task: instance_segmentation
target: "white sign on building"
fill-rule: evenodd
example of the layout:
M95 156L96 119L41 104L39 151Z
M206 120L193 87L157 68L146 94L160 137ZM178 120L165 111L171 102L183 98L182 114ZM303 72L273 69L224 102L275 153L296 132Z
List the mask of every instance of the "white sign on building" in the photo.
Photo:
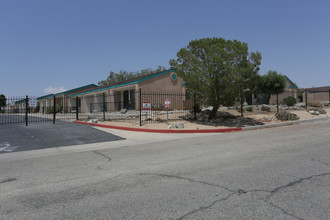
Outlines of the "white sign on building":
M37 98L29 98L29 106L32 107L37 107Z

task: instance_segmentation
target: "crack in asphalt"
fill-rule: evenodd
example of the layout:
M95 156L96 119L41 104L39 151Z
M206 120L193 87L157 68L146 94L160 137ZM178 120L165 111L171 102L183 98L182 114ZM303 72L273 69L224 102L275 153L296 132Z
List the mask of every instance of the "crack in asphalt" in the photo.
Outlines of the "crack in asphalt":
M54 204L61 203L65 203L64 199L68 200L66 201L79 200L89 195L93 195L88 191L84 192L85 191L79 192L73 192L76 190L82 190L87 187L90 188L90 186L101 184L103 183L119 177L122 174L118 174L118 175L102 180L97 182L85 184L84 185L76 186L59 191L55 192L44 192L40 193L35 197L33 197L29 198L27 202L30 207L34 207L36 209L40 209L40 208ZM68 197L69 193L75 193L73 197ZM40 201L44 201L41 204Z
M292 187L304 181L312 179L312 178L321 177L325 176L330 175L330 172L325 173L317 174L306 177L300 178L296 178L297 180L288 183L288 184L277 187L275 189L271 190L258 189L246 190L241 189L235 190L230 189L227 187L220 185L192 179L175 175L162 174L152 173L142 173L139 175L150 175L177 179L184 180L188 181L192 183L198 183L210 186L217 187L221 188L229 192L230 192L226 197L213 201L212 203L206 206L202 206L178 218L178 220L184 219L185 218L195 213L212 207L217 203L224 201L225 201L234 195L240 195L248 193L258 192L262 192L269 193L265 198L260 200L265 202L273 207L277 208L278 209L283 213L296 219L300 220L304 220L304 219L293 215L293 214L288 212L288 211L281 207L276 205L270 201L269 202L270 197L282 190L287 188Z
M267 203L273 207L278 209L283 212L283 213L292 217L299 220L305 220L305 219L295 216L291 213L290 213L284 209L267 200L260 200L263 201L266 203Z
M111 158L107 155L95 150L96 151L91 151L94 153L100 155L105 158L109 161L111 161Z
M329 167L330 167L330 164L327 163L321 160L316 159L312 158L312 161L316 161L321 163Z
M18 180L15 178L7 178L9 179L2 180L1 179L0 184L6 183Z
M162 177L173 178L177 179L186 180L193 183L198 183L210 186L217 187L221 188L229 192L234 193L238 193L238 190L234 190L230 189L227 187L220 185L210 183L202 181L196 180L192 180L194 179L179 176L175 175L162 174L152 173L141 173L138 175L143 175L158 176Z
M112 169L108 169L101 166L105 164L104 163L95 167L100 170L107 170L108 171Z
M204 206L199 207L199 208L192 211L178 218L177 219L177 220L181 220L197 212L202 211L206 209L208 209L212 207L217 203L228 200L230 197L236 194L236 191L235 193L231 193L226 196L226 197L213 201L210 205Z
M86 184L78 186L72 187L55 193L58 193L69 192L69 191L85 187L90 186L97 185L108 181L116 178L122 175L119 174L117 175L112 177L96 182Z
M317 177L321 177L325 176L330 175L330 172L326 172L328 173L324 173L312 175L307 177L299 178L299 179L288 183L288 184L280 186L270 191L270 195L269 195L265 198L268 199L276 193L282 190L296 185L306 180L307 180Z
M280 186L268 192L271 193L263 199L261 200L280 210L285 214L286 214L296 219L300 220L304 220L305 219L295 216L287 211L283 208L280 207L269 201L270 197L271 197L275 194L284 189L295 186L296 185L303 182L304 181L309 180L316 177L321 177L325 176L330 175L330 172L326 172L328 173L324 173L308 176L309 177L299 178L298 180L290 182L288 184Z
M263 201L280 210L285 214L290 216L296 219L300 220L304 220L304 219L293 215L283 208L279 206L278 206L273 203L269 201L270 197L282 190L296 185L303 182L304 181L309 180L316 177L321 177L325 176L330 175L330 172L326 172L328 173L324 173L313 175L307 177L301 178L297 178L297 180L295 181L289 182L288 184L280 186L270 191L268 190L250 190L246 192L250 192L261 191L271 193L263 199L260 201ZM322 163L324 161L318 161Z
M92 151L92 152L105 158L106 160L107 158L107 161L95 167L98 169L101 170L110 170L102 167L102 166L108 162L110 162L112 160L109 156L105 154L95 150L96 151Z

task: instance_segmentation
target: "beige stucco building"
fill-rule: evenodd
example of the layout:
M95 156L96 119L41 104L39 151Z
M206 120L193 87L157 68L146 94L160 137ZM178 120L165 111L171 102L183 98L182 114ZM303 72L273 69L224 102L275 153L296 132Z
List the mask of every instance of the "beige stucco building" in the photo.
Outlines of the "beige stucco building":
M50 94L43 96L37 98L37 103L40 112L45 113L47 112L47 108L52 108L54 105L54 101L55 99L55 104L60 107L60 111L64 113L69 113L76 110L76 104L75 100L70 99L69 96L73 94L84 92L97 88L98 86L94 84L91 84L84 86L73 89L59 93L54 94Z
M176 93L185 94L184 80L176 74L174 70L168 70L166 71L150 74L121 82L115 83L109 85L103 86L87 91L70 95L68 97L72 99L78 99L80 104L80 112L85 113L90 113L96 111L103 111L103 103L105 103L105 111L118 111L122 109L135 110L139 109L140 95L139 96L141 90L142 92L141 104L143 102L149 102L154 108L158 106L161 108L167 93ZM175 108L177 102L181 102L186 97L182 96L179 101L172 100L171 108Z
M303 94L303 99L306 104L306 94L307 96L307 103L324 103L322 102L329 103L330 101L330 86L326 86L322 87L319 87L307 88ZM306 93L307 91L307 95Z
M286 87L283 93L279 94L278 97L279 103L281 103L283 99L288 97L290 96L294 97L297 101L298 103L298 89L297 85L290 80L287 76L283 76L285 77L287 81L286 83ZM275 105L277 101L277 96L275 95L271 95L269 102L270 103L265 103L267 102L263 96L259 94L256 94L252 95L252 103L250 100L250 103L255 104L268 104Z
M286 79L287 80L286 87L283 93L279 94L278 97L279 103L281 103L283 99L288 97L290 96L294 97L297 101L298 103L298 89L297 85L293 82L286 76L284 76ZM272 95L270 99L269 104L273 105L276 104L277 100L277 96L276 95Z

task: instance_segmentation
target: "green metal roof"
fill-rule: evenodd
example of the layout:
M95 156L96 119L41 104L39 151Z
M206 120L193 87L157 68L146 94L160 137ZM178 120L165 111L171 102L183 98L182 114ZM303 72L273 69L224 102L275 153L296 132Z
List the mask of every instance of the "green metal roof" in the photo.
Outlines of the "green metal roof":
M42 96L37 98L37 100L47 99L48 98L54 96L54 94L47 94L49 95Z
M20 100L15 102L15 105L25 103L26 101L26 99L22 99Z
M104 87L93 90L88 91L72 95L68 96L71 97L75 97L80 95L89 94L89 93L101 91L110 89L124 86L129 85L130 85L143 81L156 77L172 72L174 72L175 71L171 69L166 71L154 74L146 75L146 76L142 78L140 77L139 76L137 80L132 79L134 80L130 81L132 80L126 80L129 82L123 81L125 82L115 85L111 85Z
M294 88L298 89L298 86L294 83L285 75L286 79L290 82L291 86L288 87L290 88Z
M98 87L98 86L94 84L90 84L85 86L84 86L69 90L67 90L67 91L54 94L50 94L43 96L37 98L37 100L47 99L54 96L54 95L57 96L65 94L76 91L82 89L89 87Z
M94 84L91 84L84 86L69 90L67 90L67 91L55 94L55 96L57 96L65 94L76 91L77 90L83 89L89 87L98 87L98 86Z

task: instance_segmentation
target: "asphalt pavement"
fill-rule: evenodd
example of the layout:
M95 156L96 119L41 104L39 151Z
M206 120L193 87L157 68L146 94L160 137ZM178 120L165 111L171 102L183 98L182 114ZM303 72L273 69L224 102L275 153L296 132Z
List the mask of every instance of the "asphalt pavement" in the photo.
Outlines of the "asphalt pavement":
M61 122L57 121L55 125L51 123L43 123L31 124L28 126L8 126L0 128L0 153L4 153L20 151L32 150L49 148L63 146L68 146L114 141L123 140L124 138L99 130L89 126L86 126L68 122Z
M62 147L31 151L26 151L0 155L0 219L263 219L330 219L330 127L329 120L314 122L282 127L231 133L202 135L144 134L120 131L114 134L127 138L126 140ZM111 129L104 129L103 131L112 133Z

